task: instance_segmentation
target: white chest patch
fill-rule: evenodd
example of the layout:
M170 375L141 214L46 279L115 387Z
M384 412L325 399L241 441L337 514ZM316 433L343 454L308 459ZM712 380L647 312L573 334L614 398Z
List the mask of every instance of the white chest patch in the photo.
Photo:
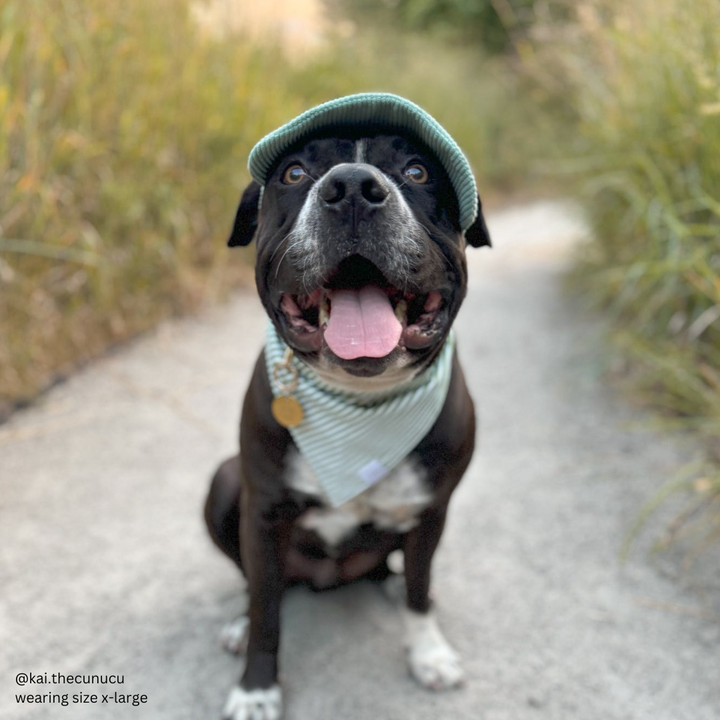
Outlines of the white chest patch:
M304 513L299 520L300 527L315 531L330 547L335 547L354 532L360 525L370 523L379 529L405 533L417 524L419 515L432 499L432 494L426 483L426 471L419 463L407 458L386 477L359 495L337 508L312 508ZM322 499L323 493L319 482L312 469L301 454L293 450L288 457L286 468L286 478L289 485L295 489Z

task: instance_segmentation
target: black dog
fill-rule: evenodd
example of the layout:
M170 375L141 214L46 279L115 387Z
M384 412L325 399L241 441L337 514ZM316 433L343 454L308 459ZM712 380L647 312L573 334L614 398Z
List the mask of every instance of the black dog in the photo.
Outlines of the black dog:
M408 133L388 134L386 129L335 129L315 133L285 152L268 175L259 212L260 186L253 181L243 194L228 245L246 245L257 239L256 283L263 305L284 343L328 386L353 395L390 390L427 370L441 352L466 292L465 246L491 245L481 212L464 234L460 229L458 200L446 171L432 151ZM448 393L435 424L401 464L370 489L336 508L330 507L311 469L287 430L271 414L272 388L264 356L259 358L244 401L240 431L240 454L222 463L213 479L205 516L214 542L241 568L249 587L249 619L242 618L225 632L225 645L237 651L248 623L247 664L239 685L232 691L224 712L227 719L280 718L281 706L277 661L280 630L279 611L283 590L289 583L304 582L320 590L368 577L380 580L388 576L387 556L400 549L404 554L407 606L405 611L409 667L414 677L427 687L441 689L459 685L464 677L457 657L438 629L429 598L431 562L444 526L449 499L471 460L475 439L474 410L457 357L453 353ZM392 310L401 327L396 345L386 332L366 344L348 346L341 330L333 336L333 312L342 315L341 300L365 304L364 291L379 305L380 325Z

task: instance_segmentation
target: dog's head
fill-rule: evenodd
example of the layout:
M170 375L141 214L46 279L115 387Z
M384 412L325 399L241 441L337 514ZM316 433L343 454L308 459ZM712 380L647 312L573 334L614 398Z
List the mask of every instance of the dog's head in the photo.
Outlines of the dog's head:
M263 174L264 187L254 180L243 194L228 245L245 245L257 237L256 281L261 300L284 342L325 380L341 388L386 389L429 366L441 348L466 293L465 245L491 245L473 183L472 210L458 200L457 190L437 152L413 131L365 123L362 127L334 124L314 129L275 153Z

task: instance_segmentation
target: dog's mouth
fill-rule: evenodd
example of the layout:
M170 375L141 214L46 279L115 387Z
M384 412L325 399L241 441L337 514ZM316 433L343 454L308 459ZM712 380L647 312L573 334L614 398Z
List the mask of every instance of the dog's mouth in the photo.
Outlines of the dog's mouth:
M303 350L318 351L325 346L341 360L350 361L360 358L384 358L397 349L419 350L432 345L447 324L448 306L440 290L416 293L408 292L391 284L373 263L359 256L354 256L344 261L331 275L329 281L305 294L283 293L280 300L280 312L288 331Z

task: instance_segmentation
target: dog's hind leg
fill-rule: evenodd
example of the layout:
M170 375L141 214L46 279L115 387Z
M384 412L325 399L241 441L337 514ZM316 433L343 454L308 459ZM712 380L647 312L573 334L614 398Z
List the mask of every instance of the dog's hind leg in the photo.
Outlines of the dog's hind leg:
M204 516L211 538L221 551L227 555L242 571L240 548L240 489L241 485L240 474L240 456L236 455L228 459L221 464L213 477L205 505Z
M220 638L222 646L233 654L243 653L247 646L249 622L247 615L248 604L247 587L242 569L240 546L240 457L236 455L222 463L213 477L206 502L204 515L210 535L215 544L236 564L242 575L242 585L241 614L234 620L225 624L221 631Z

